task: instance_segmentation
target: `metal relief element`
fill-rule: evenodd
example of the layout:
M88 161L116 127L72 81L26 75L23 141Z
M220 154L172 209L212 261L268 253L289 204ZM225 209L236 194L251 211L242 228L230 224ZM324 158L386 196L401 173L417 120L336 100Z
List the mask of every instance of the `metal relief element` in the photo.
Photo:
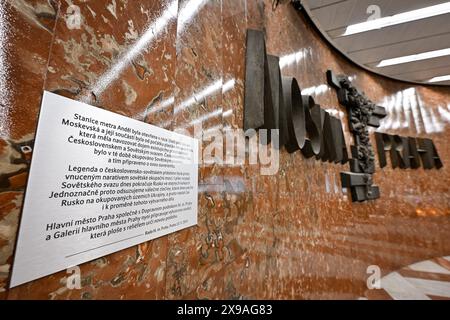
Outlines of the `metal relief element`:
M284 109L284 104L281 79L281 75L279 65L279 57L271 55L267 55L268 61L268 66L270 82L271 94L273 111L274 123L274 128L279 130L278 136L279 140L279 147L283 146L287 140L286 123L286 119Z
M316 107L320 108L320 106L315 103L314 99L310 96L302 96L301 103L302 103L303 115L306 131L307 136L305 135L300 138L303 145L301 149L303 155L307 158L320 155L321 153L321 136L322 134L320 129L321 127L321 121L314 121L312 115L311 110Z
M342 185L351 189L352 201L363 201L375 199L379 197L379 187L373 186L372 175L375 170L374 151L370 141L368 126L379 127L381 118L385 117L386 113L384 108L376 105L363 93L359 92L345 76L337 76L330 71L327 71L327 79L329 84L336 89L339 102L347 108L349 120L349 127L354 136L355 145L351 146L352 156L350 163L351 173L341 173Z
M253 129L276 129L276 121L274 113L270 78L269 71L269 64L266 52L264 34L260 31L248 29L247 34L246 72L246 87L244 101L245 108L244 115L244 130ZM267 136L269 141L270 135Z

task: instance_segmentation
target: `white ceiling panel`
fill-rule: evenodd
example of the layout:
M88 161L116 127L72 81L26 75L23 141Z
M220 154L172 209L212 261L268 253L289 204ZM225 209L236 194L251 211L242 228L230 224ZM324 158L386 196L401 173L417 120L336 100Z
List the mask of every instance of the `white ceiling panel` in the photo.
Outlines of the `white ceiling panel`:
M318 27L333 44L353 61L376 72L402 80L420 82L438 76L450 74L450 57L442 57L381 68L376 67L381 60L396 58L426 52L450 48L450 13L435 16L410 22L395 25L376 30L346 36L342 36L349 25L368 21L370 14L369 6L379 6L380 18L450 2L443 0L325 0L303 0L302 3L306 10Z
M351 58L365 64L373 63L374 61L378 61L395 57L410 55L420 52L426 48L427 51L431 51L443 49L450 47L450 32L442 34L435 35L428 37L422 37L415 40L398 41L397 43L371 47L372 48L363 49L356 51L349 51L348 53Z
M387 75L393 75L391 76L401 75L405 73L416 71L426 71L431 69L435 69L439 72L439 68L444 68L450 65L450 56L444 56L446 57L441 57L433 59L419 61L408 63L391 66L380 68L375 68L375 70Z
M394 75L407 79L411 81L416 81L420 82L424 81L427 82L428 80L438 76L443 76L450 75L450 66L441 67L443 66L441 66L430 68L427 64L426 69L421 69L416 71L402 72L398 74Z

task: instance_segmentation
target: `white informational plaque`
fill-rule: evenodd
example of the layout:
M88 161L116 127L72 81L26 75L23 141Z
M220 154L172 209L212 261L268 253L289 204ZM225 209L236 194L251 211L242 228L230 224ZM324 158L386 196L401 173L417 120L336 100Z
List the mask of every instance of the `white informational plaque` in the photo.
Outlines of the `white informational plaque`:
M20 227L11 280L12 287L129 247L197 224L198 164L198 140L172 132L120 115L48 92L44 92Z

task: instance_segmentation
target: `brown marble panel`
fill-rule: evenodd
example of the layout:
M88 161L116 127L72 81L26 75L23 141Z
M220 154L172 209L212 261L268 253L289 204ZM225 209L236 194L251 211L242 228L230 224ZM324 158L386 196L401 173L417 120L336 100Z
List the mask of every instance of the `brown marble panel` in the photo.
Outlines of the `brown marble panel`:
M249 275L251 259L249 255L254 245L252 238L255 222L254 216L247 214L254 204L252 194L253 182L243 166L238 164L238 148L242 148L237 139L233 148L228 141L225 141L225 155L230 157L234 163L226 164L223 169L224 175L224 237L227 255L223 268L227 268L223 278L225 289L224 298L231 299L243 298L248 295L250 287L243 279L247 279ZM255 24L262 24L263 18L259 15L254 16L253 12L256 8L257 0L248 8L248 1L234 0L232 1L223 1L223 73L225 85L223 96L224 116L223 120L224 130L234 134L243 134L243 106L245 75L245 69L246 31L250 14ZM249 165L247 160L247 167L255 172L259 169L258 165ZM232 83L232 87L226 85Z
M222 158L223 144L220 134L217 141L213 134L222 131L222 90L223 86L222 67L222 0L209 0L197 1L183 0L179 2L177 40L177 59L175 80L177 88L175 100L173 128L205 140L200 145L200 151L203 155L207 152L206 147L214 141L217 149L208 153ZM223 175L220 163L209 164L205 159L199 166L198 225L169 236L169 251L167 265L167 273L166 296L172 299L211 299L223 296L223 275L222 262L226 254L223 241L223 199L222 195Z
M108 0L103 1L62 1L49 62L45 89L78 100L121 114L164 127L170 127L173 114L173 104L169 102L173 96L176 54L175 42L176 38L178 1L174 0L142 1L137 4L124 0ZM13 289L9 294L10 299L36 298L45 299L160 299L165 297L165 271L167 251L167 236L116 253L85 264L81 266L82 290L68 290L66 284L68 275L64 271ZM80 26L75 28L69 15L74 9L78 8L80 13ZM29 130L33 130L36 124L32 123Z
M58 5L58 1L32 0L18 0L16 1L1 1L0 6L0 299L6 298L8 281L12 262L12 257L28 169L33 138L47 67L48 56L54 33L54 27Z

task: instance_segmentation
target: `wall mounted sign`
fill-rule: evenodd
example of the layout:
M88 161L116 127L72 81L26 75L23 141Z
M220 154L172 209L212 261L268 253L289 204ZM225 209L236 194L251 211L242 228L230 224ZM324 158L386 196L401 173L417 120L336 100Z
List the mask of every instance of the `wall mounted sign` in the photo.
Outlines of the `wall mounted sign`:
M197 224L198 160L198 141L194 139L98 108L44 91L33 156L23 210L11 280L12 287L149 240L192 226Z
M255 30L247 30L246 69L244 111L244 130L255 129L279 129L279 147L284 146L288 152L292 153L300 150L306 158L315 157L319 160L345 164L350 161L350 172L341 172L342 186L350 189L353 202L360 202L380 198L379 188L373 184L373 174L375 170L375 153L371 144L368 127L380 127L380 120L387 115L384 108L375 104L362 93L358 91L346 77L341 75L337 76L330 71L326 72L329 85L336 89L339 102L347 108L350 130L353 134L355 143L351 148L351 160L348 156L341 121L322 109L311 96L302 95L296 78L282 76L279 65L279 57L266 54L264 32ZM381 168L386 165L385 153L389 152L394 168L419 168L421 161L425 169L441 168L442 164L433 141L428 139L405 138L377 132L376 139Z

